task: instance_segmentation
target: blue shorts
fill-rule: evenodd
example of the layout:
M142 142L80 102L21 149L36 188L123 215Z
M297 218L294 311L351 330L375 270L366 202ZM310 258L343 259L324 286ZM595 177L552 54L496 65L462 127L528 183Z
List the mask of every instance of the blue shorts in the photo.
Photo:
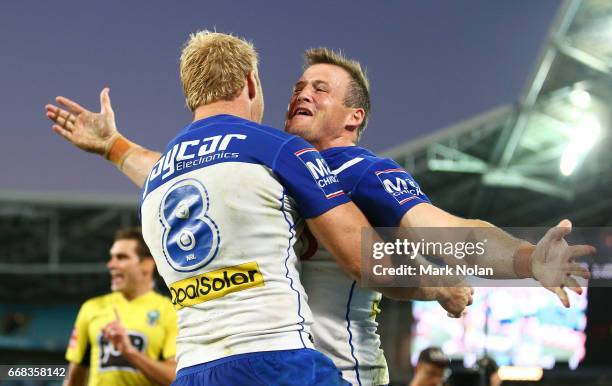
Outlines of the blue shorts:
M185 368L179 370L176 379L172 386L268 386L276 385L293 386L320 385L331 386L337 385L346 386L351 384L341 378L341 374L330 359L316 350L308 349L297 349L293 350L273 351L240 354Z

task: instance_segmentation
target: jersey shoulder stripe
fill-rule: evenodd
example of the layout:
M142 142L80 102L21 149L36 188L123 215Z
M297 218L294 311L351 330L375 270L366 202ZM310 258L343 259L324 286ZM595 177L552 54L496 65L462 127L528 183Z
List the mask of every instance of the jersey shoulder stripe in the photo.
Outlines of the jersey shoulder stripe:
M356 146L349 147L339 147L327 149L321 152L322 155L330 166L333 174L339 177L342 188L347 194L351 195L361 179L373 164L381 159L366 149Z
M351 167L364 160L365 159L361 157L357 157L353 159L346 162L336 169L332 170L333 174L337 175L342 172Z
M411 175L395 161L391 159L379 157L367 150L356 146L326 149L322 154L338 176L343 189L360 208L374 226L382 226L395 227L406 212L419 203L430 203L428 199Z

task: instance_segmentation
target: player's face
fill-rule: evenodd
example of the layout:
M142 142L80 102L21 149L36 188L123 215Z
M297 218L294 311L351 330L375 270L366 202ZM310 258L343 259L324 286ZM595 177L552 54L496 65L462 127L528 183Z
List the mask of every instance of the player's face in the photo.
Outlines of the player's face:
M144 276L140 260L136 252L137 244L137 240L125 239L114 241L110 251L110 256L107 267L111 276L111 290L121 292L128 296L135 293L144 279Z
M340 67L328 64L316 64L307 68L294 87L286 115L285 130L292 134L298 135L315 144L339 137L355 109L344 106L344 99L350 83L350 78L347 72Z
M415 371L415 375L412 384L418 386L438 386L442 385L444 374L444 369L440 367L430 363L423 362L417 364Z

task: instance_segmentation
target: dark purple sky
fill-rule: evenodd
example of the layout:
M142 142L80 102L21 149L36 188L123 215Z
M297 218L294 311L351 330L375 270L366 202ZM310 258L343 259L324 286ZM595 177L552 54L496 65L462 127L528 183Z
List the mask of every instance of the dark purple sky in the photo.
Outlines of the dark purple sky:
M143 1L107 0L95 2L71 1L5 0L0 3L0 97L2 132L0 190L117 193L136 192L135 188L112 167L97 157L77 151L52 132L44 114L44 105L60 94L73 98L90 109L99 110L98 93L103 86L109 85L120 130L135 142L160 150L172 136L190 120L178 81L178 59L180 48L190 32L203 28L232 33L252 39L260 54L260 70L266 101L265 124L281 126L291 87L301 72L302 52L308 47L323 46L341 49L367 66L372 88L373 114L361 145L380 151L450 125L499 105L516 101L534 67L545 37L560 5L560 0L530 0L328 1L167 1L155 0Z

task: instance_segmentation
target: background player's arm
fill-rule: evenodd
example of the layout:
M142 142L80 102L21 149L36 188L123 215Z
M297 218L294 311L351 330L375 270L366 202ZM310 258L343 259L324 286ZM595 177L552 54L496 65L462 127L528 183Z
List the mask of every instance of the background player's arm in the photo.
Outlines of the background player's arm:
M48 104L46 108L46 116L54 122L53 130L58 134L82 150L103 156L114 164L138 186L142 187L151 169L160 157L161 153L148 150L131 142L117 131L114 113L110 102L109 89L105 87L100 94L101 113L91 112L70 99L60 96L55 99L59 106Z
M74 363L70 363L69 365L67 377L64 381L63 386L84 386L87 384L88 374L88 368Z
M67 386L83 386L87 384L89 372L88 364L90 363L91 357L90 345L88 333L89 322L91 311L91 302L88 301L83 304L80 309L74 324L69 343L66 352L66 359L69 363L68 373L63 385Z
M164 386L169 385L174 381L176 372L176 362L174 358L169 358L165 360L161 361L154 360L148 357L144 354L136 350L124 353L123 356L133 365L137 368L150 380L156 383Z
M118 318L105 326L103 331L105 338L110 341L117 351L119 351L125 359L138 369L151 381L161 385L169 385L174 381L176 370L176 362L173 356L164 360L155 360L150 358L145 354L139 351L132 345L128 334Z

